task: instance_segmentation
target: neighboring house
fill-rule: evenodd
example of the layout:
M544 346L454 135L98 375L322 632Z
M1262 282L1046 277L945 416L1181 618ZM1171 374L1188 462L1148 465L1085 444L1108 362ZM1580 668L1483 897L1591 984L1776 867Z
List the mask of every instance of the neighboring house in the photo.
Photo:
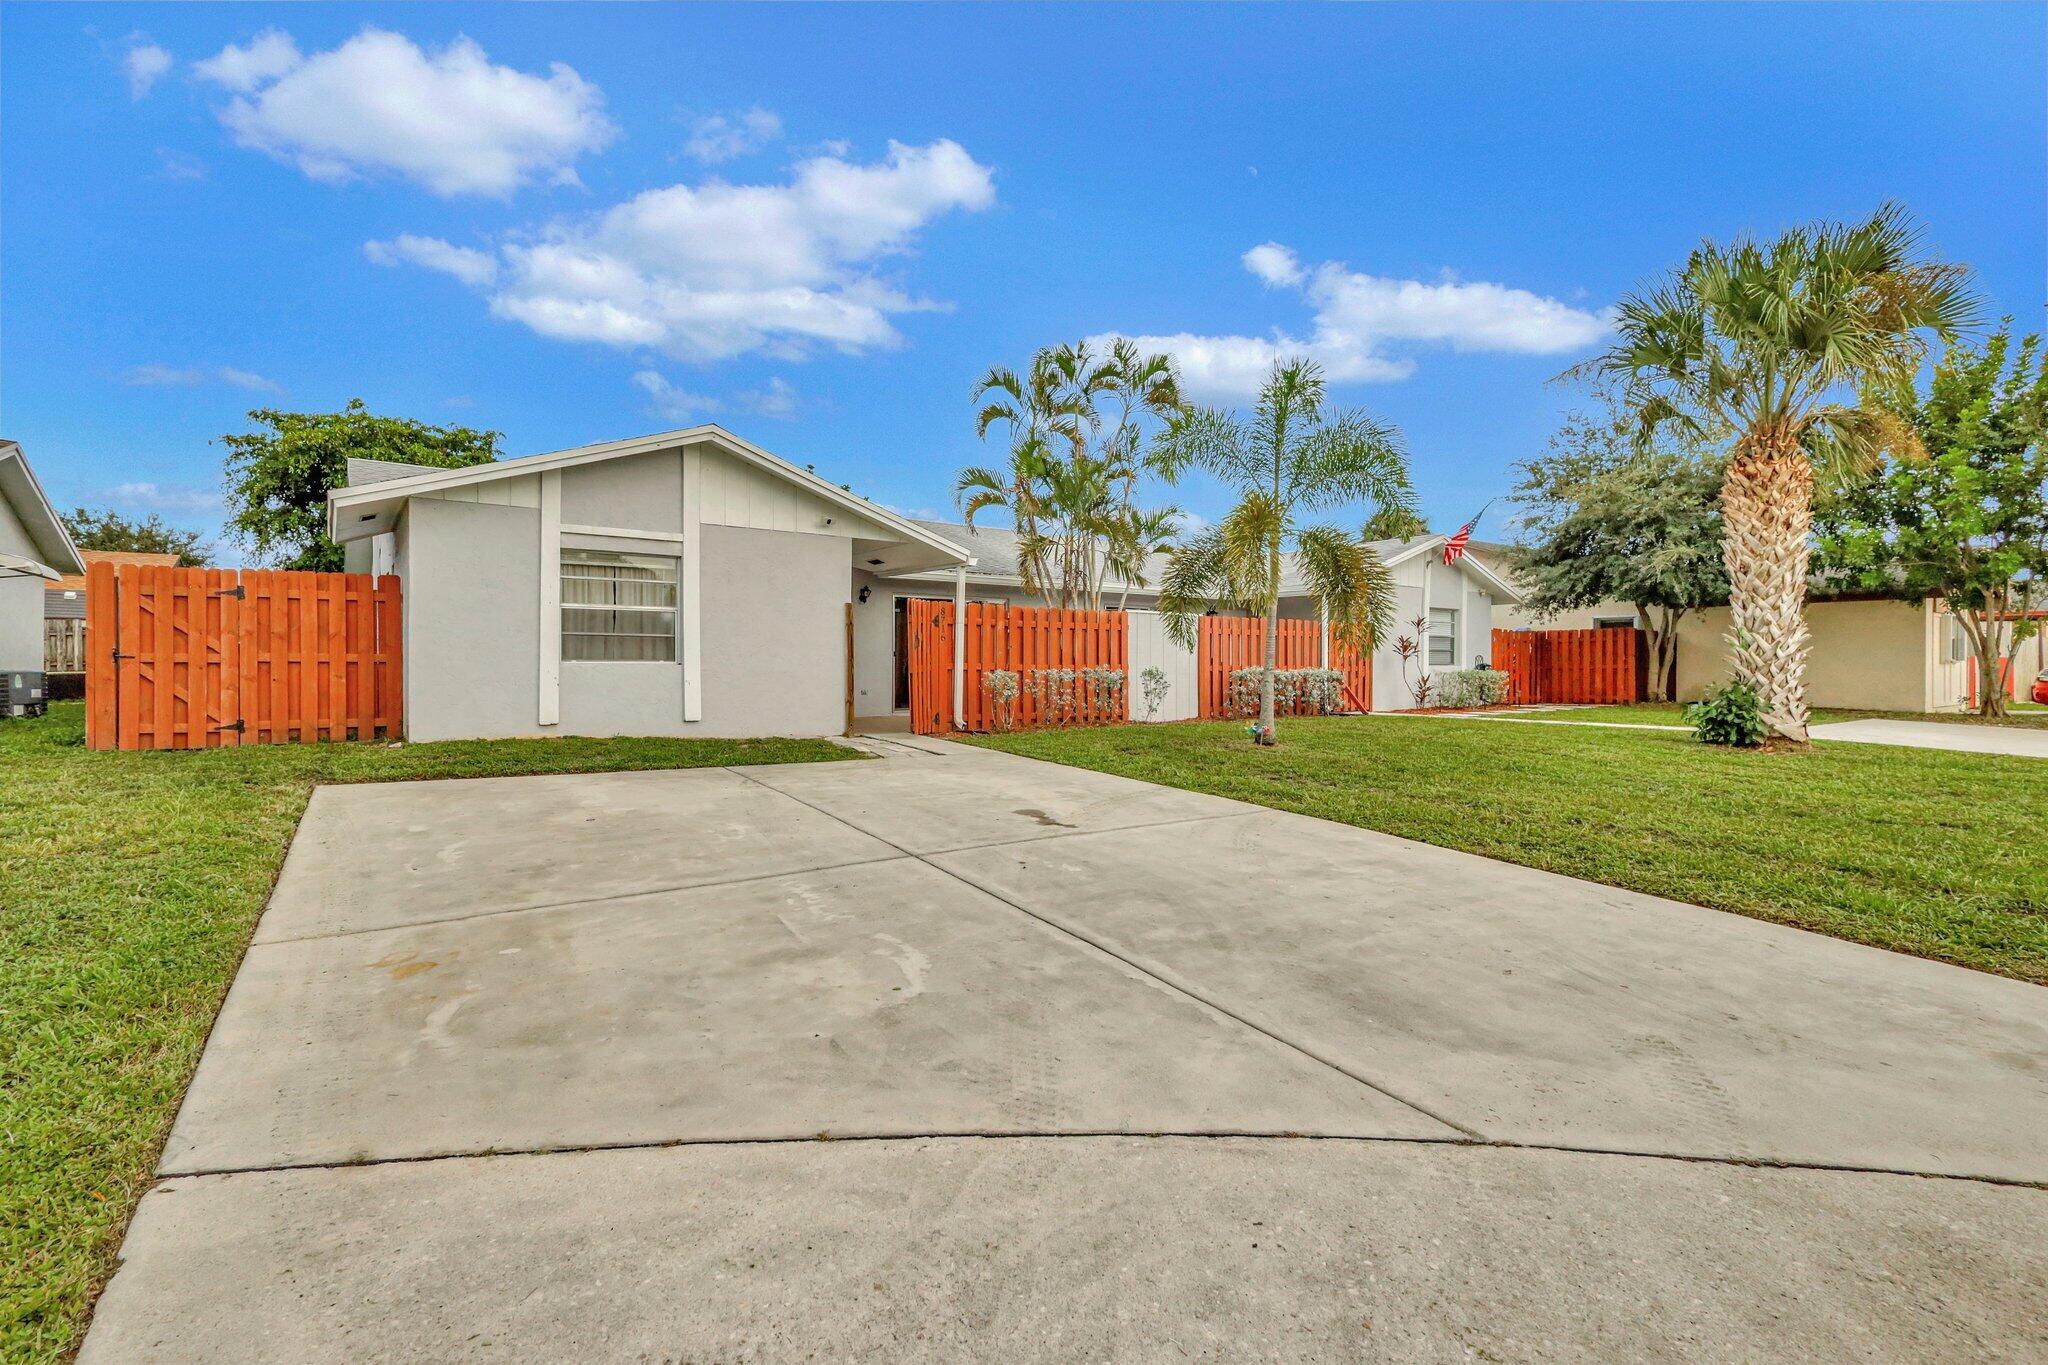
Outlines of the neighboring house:
M396 574L403 583L403 676L407 734L416 739L554 734L833 735L856 722L884 723L906 709L902 602L918 598L1043 604L1022 589L1013 532L906 519L711 425L451 471L352 459L346 486L329 493L329 529L352 571ZM1426 614L1433 626L1428 654L1437 671L1470 665L1490 650L1492 602L1515 599L1514 587L1468 556L1453 568L1441 565L1442 536L1379 545L1399 584L1401 622ZM1390 647L1376 660L1374 706L1392 709L1411 704ZM1129 601L1133 610L1155 607L1159 558ZM1287 583L1285 615L1314 617L1299 583ZM1111 584L1104 606L1120 602L1124 585Z
M1814 707L1933 712L1967 708L1972 688L1971 652L1964 632L1937 598L1915 603L1866 593L1837 591L1816 575L1804 612L1811 639L1807 662L1808 702ZM1688 611L1679 623L1675 696L1680 701L1697 700L1707 686L1728 680L1730 615L1726 605ZM1642 625L1632 603L1610 601L1544 618L1521 606L1496 614L1505 629L1574 629ZM1512 546L1474 544L1470 547L1512 577ZM2024 645L2015 669L2023 672L2040 649L2029 655Z
M86 573L66 574L46 587L44 598L44 670L53 675L81 674L85 667ZM87 570L95 563L173 567L180 562L177 553L83 550L79 555ZM71 683L71 695L80 695L76 678Z
M45 586L67 574L82 573L84 566L66 530L27 463L18 442L0 441L0 674L43 673ZM40 701L41 682L35 684Z
M1436 674L1471 667L1490 655L1495 602L1520 602L1517 588L1492 568L1468 555L1452 566L1442 564L1443 535L1374 542L1372 546L1392 571L1397 590L1396 635L1413 634L1413 621L1426 619L1428 668ZM891 575L866 570L856 571L856 685L860 715L877 717L908 711L908 671L904 661L906 602L917 599L950 599L951 571ZM1019 568L1018 536L1011 529L922 520L916 524L970 551L976 561L965 570L970 600L1044 607L1046 600L1025 590ZM1100 599L1105 609L1125 605L1135 614L1155 613L1168 555L1151 556L1140 584L1131 584L1127 599L1123 580L1110 575ZM1374 657L1372 706L1377 710L1412 709L1414 700L1402 677L1401 664L1390 640ZM1299 578L1290 571L1282 576L1281 615L1289 619L1315 619L1318 610ZM1169 705L1164 715L1193 714L1191 709ZM1412 675L1423 666L1420 660L1409 667Z

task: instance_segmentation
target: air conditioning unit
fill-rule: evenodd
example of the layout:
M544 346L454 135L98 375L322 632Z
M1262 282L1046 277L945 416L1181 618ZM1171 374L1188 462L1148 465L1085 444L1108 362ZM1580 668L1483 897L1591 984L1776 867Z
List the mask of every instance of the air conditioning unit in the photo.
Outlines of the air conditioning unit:
M27 717L43 715L47 708L47 688L43 671L12 670L0 673L0 716Z

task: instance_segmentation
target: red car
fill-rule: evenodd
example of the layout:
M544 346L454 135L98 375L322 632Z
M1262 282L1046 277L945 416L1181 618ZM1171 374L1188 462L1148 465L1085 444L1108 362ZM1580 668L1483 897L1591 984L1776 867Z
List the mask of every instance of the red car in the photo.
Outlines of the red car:
M2031 698L2035 703L2048 705L2048 670L2044 670L2035 679L2032 687Z

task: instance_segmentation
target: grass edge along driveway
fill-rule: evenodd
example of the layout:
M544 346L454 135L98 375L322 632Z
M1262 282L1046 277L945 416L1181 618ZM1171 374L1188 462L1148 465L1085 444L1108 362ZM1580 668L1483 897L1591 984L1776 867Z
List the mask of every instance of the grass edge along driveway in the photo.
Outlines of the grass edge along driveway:
M1277 749L1252 747L1240 723L1194 722L980 736L969 741L986 747L1251 802L2048 985L2048 860L2039 855L2048 830L2048 762L1867 744L1817 744L1807 753L1768 755L1705 746L1684 733L1577 726L1519 725L1406 716L1283 720Z
M59 1360L77 1347L95 1296L111 1272L132 1206L151 1181L158 1153L315 784L456 778L860 759L853 751L821 740L551 739L438 743L273 745L194 752L98 753L83 748L83 706L67 702L40 720L0 720L0 1203L0 1360Z

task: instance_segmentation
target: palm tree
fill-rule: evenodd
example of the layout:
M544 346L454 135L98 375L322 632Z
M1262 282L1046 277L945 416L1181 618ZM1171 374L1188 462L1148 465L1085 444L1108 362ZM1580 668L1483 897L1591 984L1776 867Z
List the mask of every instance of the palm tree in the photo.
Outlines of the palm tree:
M1143 418L1164 419L1183 410L1178 377L1168 356L1143 356L1131 342L1119 340L1099 362L1084 342L1040 349L1022 375L1003 367L992 368L977 387L978 433L983 439L999 423L1008 427L1011 441L1009 467L974 466L961 471L954 490L970 526L978 512L997 506L1008 510L1018 537L1019 569L1026 588L1056 607L1099 606L1112 541L1124 520L1133 513L1136 488L1143 474L1164 472L1143 446ZM1103 406L1113 400L1121 407L1105 437Z
M1880 399L1908 389L1929 351L1929 333L1945 341L1973 321L1974 303L1965 287L1966 267L1919 259L1920 233L1900 207L1887 204L1863 224L1820 223L1793 229L1766 247L1743 237L1727 247L1705 242L1671 278L1618 304L1614 343L1572 373L1621 382L1647 433L1666 421L1698 435L1726 429L1734 438L1720 492L1726 534L1723 553L1730 581L1734 673L1758 692L1768 729L1791 741L1805 742L1808 718L1804 674L1808 637L1802 614L1809 562L1809 538L1816 473L1835 478L1869 468L1886 449L1913 454L1918 438Z
M1172 506L1143 510L1126 505L1110 520L1106 534L1105 563L1107 572L1114 573L1123 584L1117 610L1126 610L1132 588L1142 589L1148 586L1146 574L1152 556L1173 549L1180 533L1182 510Z
M1267 622L1259 720L1263 735L1272 734L1280 591L1285 558L1291 546L1297 570L1329 620L1332 637L1367 654L1376 648L1393 626L1394 590L1390 573L1372 549L1331 526L1301 524L1303 516L1353 500L1413 508L1413 498L1399 432L1357 411L1323 414L1324 383L1319 365L1302 359L1276 362L1250 419L1214 409L1196 410L1172 420L1157 441L1160 459L1170 471L1196 465L1237 487L1239 502L1217 526L1174 551L1163 580L1159 605L1169 632L1186 648L1196 647L1197 617L1208 609L1238 609L1261 614Z
M1005 367L992 367L976 387L977 436L983 439L999 421L1009 428L1011 440L1008 467L969 466L957 476L955 493L970 528L977 513L992 507L1007 508L1019 540L1019 572L1026 590L1052 601L1049 585L1049 540L1039 533L1046 476L1084 442L1083 424L1093 414L1083 409L1071 393L1080 367L1070 347L1040 349L1022 376Z

